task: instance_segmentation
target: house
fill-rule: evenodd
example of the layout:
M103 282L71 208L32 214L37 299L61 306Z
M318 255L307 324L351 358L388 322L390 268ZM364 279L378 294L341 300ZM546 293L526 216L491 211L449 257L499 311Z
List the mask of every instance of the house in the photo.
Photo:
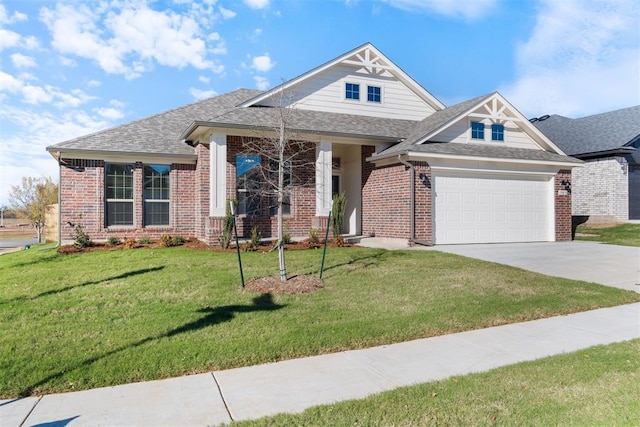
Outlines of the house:
M60 164L61 224L79 221L94 240L117 236L156 238L164 233L195 237L213 245L219 239L229 200L238 200L238 232L247 238L253 226L258 226L264 238L277 235L272 196L249 197L263 187L263 176L252 171L270 161L248 148L266 136L277 136L283 110L287 112L287 126L303 144L304 184L287 180L286 226L291 236L307 236L310 229L325 227L333 193L346 194L344 234L404 239L422 244L553 241L571 239L571 170L583 162L567 156L497 91L447 108L369 42L276 87L267 91L241 89L143 119L47 147Z
M557 115L546 115L539 118L531 119L535 126L567 154L584 161L584 167L572 170L572 211L574 216L583 217L591 222L622 222L630 220L640 220L640 151L640 105L629 108L573 119Z

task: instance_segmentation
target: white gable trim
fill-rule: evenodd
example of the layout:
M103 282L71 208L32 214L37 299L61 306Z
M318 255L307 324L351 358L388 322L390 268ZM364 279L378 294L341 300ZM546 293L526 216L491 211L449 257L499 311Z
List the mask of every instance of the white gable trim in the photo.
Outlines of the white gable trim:
M284 92L304 80L311 78L324 71L339 64L347 65L353 67L364 68L372 74L379 74L383 72L390 73L409 88L415 93L436 111L446 108L442 103L385 56L376 48L370 43L366 43L361 46L354 49L334 59L276 87L239 105L239 107L250 107L258 104L273 97L275 94Z
M554 144L498 92L494 92L476 103L465 111L452 118L444 124L421 138L416 144L419 145L429 141L433 137L465 118L478 119L484 119L489 118L501 121L511 121L525 131L541 149L563 155L567 155L561 149ZM475 113L474 111L484 106L488 113ZM508 109L514 114L510 115L501 115L505 109ZM502 103L502 107L498 108L498 103Z

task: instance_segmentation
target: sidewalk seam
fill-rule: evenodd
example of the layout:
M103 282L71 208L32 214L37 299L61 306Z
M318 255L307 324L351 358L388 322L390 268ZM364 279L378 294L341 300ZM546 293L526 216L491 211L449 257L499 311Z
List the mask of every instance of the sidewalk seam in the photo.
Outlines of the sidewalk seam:
M233 422L235 421L231 413L229 406L228 406L225 398L219 383L215 375L215 372L211 372L211 375L217 387L218 391L228 415L231 421Z
M19 427L21 427L26 423L28 419L44 396L40 396L37 400L33 405L31 409L26 415L22 421L19 425Z

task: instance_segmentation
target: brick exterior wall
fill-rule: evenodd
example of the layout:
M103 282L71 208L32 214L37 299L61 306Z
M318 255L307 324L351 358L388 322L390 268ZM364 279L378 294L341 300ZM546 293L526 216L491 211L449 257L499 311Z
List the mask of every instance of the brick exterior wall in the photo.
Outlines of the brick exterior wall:
M555 241L570 241L572 238L572 217L571 213L572 209L572 193L565 194L565 187L562 183L562 181L566 181L571 182L571 170L562 170L554 177L555 219Z
M415 215L414 232L416 240L432 241L432 221L431 172L427 162L414 162L414 172L415 176L414 187L414 212L411 211L411 171L404 164L399 164L377 167L363 160L373 153L373 147L363 147L362 201L362 235L369 236L411 239L411 215Z
M627 221L629 217L629 166L627 160L622 156L599 159L586 160L583 167L573 169L573 185L572 189L573 205L573 215L590 217L590 221L606 222Z
M162 234L181 235L185 237L196 237L194 226L195 219L194 204L194 185L195 165L185 164L171 164L170 181L170 225L143 227L143 163L134 163L134 214L132 226L118 226L106 227L105 212L105 162L100 160L64 159L61 163L61 235L63 240L72 240L73 228L68 223L80 223L85 231L93 240L99 241L114 236L123 240L128 237L158 239Z

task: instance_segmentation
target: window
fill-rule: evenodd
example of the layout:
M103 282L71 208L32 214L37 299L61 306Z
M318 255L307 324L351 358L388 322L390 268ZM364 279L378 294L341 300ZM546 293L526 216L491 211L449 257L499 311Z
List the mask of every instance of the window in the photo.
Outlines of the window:
M367 99L369 102L373 102L380 103L381 101L381 88L376 86L368 86L367 89Z
M359 90L359 84L351 83L346 83L345 90L345 98L348 99L354 100L358 100L360 99Z
M491 125L492 137L492 141L504 141L504 125L497 124L493 124Z
M134 166L131 164L105 164L105 176L106 222L106 226L110 226L133 225L133 177Z
M260 169L261 163L260 156L254 155L238 155L236 158L236 181L238 201L238 213L242 215L259 215L260 211L263 182L263 177Z
M484 140L484 130L485 126L483 123L477 122L471 122L471 135L472 139L480 139Z
M166 165L144 165L144 183L143 187L144 195L144 226L163 225L169 225L169 206L170 194L169 190L170 176L170 166Z
M292 167L291 162L287 162L284 167L283 188L283 215L291 215L291 193L290 188L292 180ZM270 177L271 182L277 184L278 180L278 162L273 160L269 161ZM277 215L277 191L272 189L273 194L270 198L269 209L269 215L272 216Z

